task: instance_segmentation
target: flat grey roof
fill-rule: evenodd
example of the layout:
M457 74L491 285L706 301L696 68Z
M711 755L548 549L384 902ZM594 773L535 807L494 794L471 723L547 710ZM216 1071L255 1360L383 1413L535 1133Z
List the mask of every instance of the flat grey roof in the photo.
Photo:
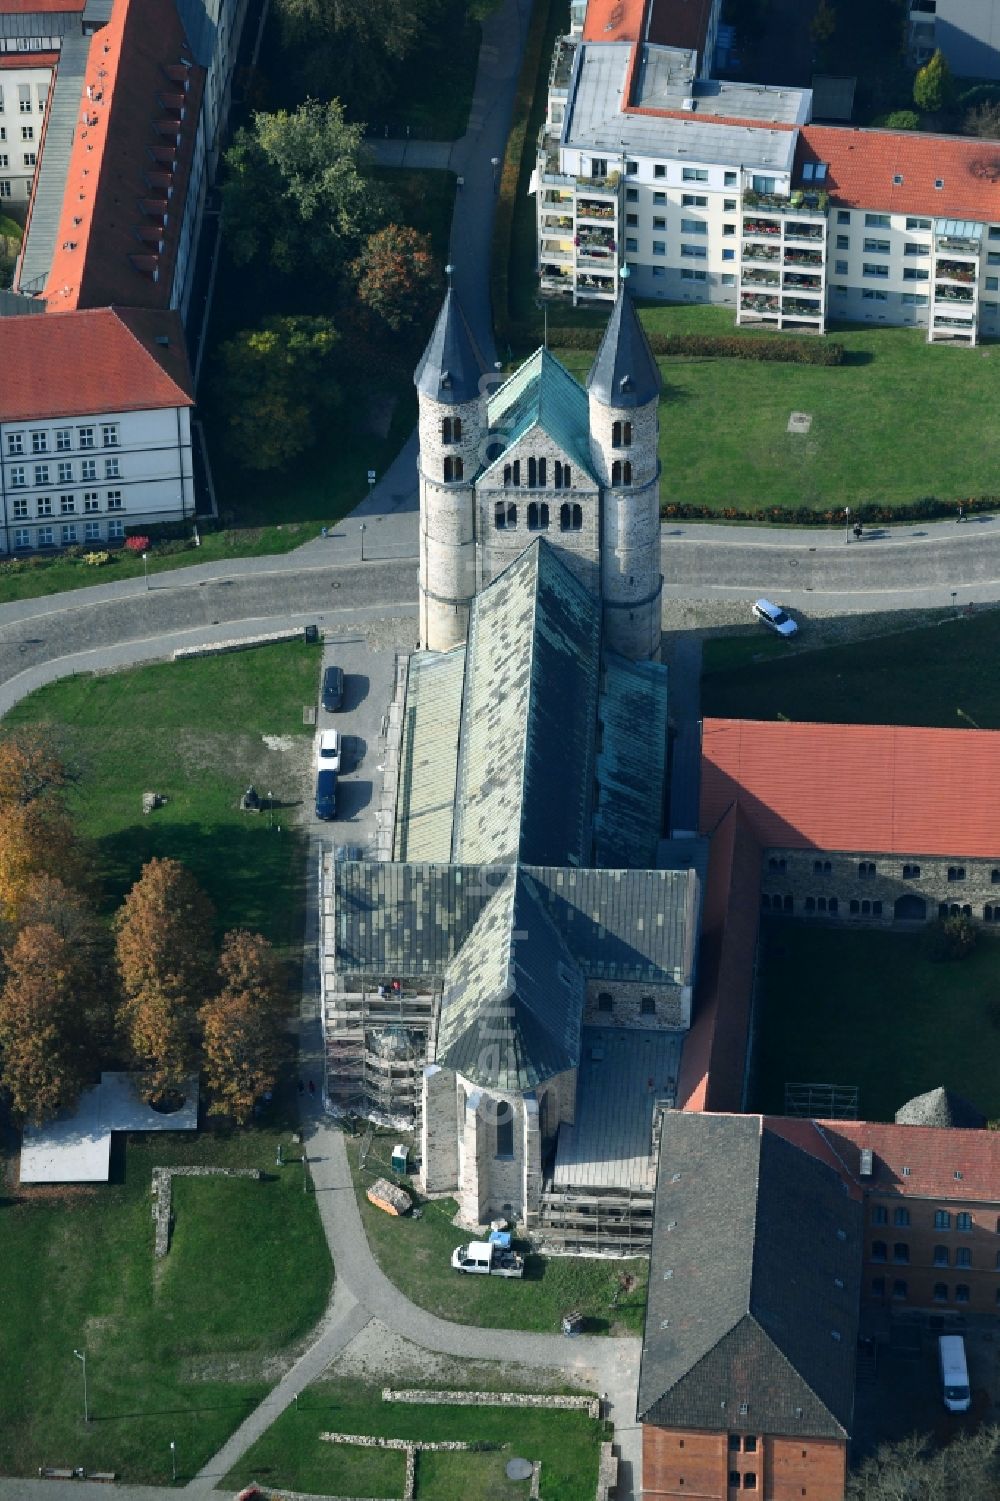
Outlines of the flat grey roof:
M582 1035L574 1125L560 1125L553 1182L560 1187L628 1189L653 1192L657 1166L652 1155L652 1127L654 1103L674 1097L685 1033L624 1028L584 1026Z
M694 164L714 164L768 168L791 172L797 138L795 130L724 124L694 111L683 119L625 113L621 105L631 47L626 43L583 44L578 50L561 143L567 147L601 151L611 157L619 157L624 153L689 161ZM735 86L740 99L751 93L745 86ZM780 95L791 95L796 91L774 91Z
M692 114L704 113L758 121L791 124L805 123L808 118L810 95L808 90L714 80L696 80L692 54L672 48L648 45L643 50L639 69L635 103L642 107L677 110L685 108L685 99L693 100Z

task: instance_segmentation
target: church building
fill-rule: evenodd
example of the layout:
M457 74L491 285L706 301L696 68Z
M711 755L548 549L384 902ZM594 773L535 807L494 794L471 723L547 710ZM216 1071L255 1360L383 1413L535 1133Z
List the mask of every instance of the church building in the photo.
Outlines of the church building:
M430 650L446 650L466 639L471 601L537 537L544 537L584 587L601 600L605 646L631 660L659 659L661 607L658 432L659 370L624 283L584 389L544 347L503 383L484 363L453 291L449 290L415 378L419 399L420 558L420 642Z

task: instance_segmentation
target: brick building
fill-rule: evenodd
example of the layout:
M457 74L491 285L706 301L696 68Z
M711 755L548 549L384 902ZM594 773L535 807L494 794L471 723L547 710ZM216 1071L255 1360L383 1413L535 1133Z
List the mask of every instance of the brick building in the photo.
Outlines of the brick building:
M643 1496L648 1499L694 1497L725 1501L752 1494L774 1501L842 1501L852 1416L862 1233L861 1205L845 1189L838 1170L780 1135L761 1117L674 1112L663 1122L638 1410L643 1429Z
M1000 922L1000 735L990 731L705 719L703 729L701 828L706 834L736 805L743 813L761 849L761 910L808 920L884 927L921 924L958 911L987 926Z

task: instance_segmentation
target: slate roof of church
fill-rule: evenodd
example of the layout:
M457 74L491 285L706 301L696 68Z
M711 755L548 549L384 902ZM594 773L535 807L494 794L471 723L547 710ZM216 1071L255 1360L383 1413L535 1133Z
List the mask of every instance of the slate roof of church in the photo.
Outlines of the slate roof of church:
M620 408L636 408L658 398L662 384L658 366L627 289L622 285L587 381L587 391L605 405Z
M977 1129L986 1127L986 1117L970 1102L950 1089L939 1087L910 1099L895 1113L895 1123L899 1125L931 1126L945 1128L966 1128Z
M458 749L467 654L463 646L446 653L416 652L409 660L399 759L396 823L393 856L398 861L438 860L447 862L450 857L458 763Z
M483 1087L522 1092L576 1066L579 1060L580 1028L585 990L583 974L573 963L564 940L545 909L537 886L523 870L511 869L501 889L483 911L447 972L441 1006L436 1060Z
M598 795L594 815L595 864L608 867L656 865L658 838L666 787L666 761L661 748L666 744L668 707L666 668L658 663L633 661L605 652L599 715L602 731L601 748L597 756Z
M694 974L702 884L695 869L613 871L567 867L520 866L520 876L563 939L574 964L589 978L688 984ZM337 971L381 978L398 976L441 980L483 911L510 878L512 867L359 861L336 863L334 897Z
M453 289L449 287L431 335L414 375L414 384L420 392L443 404L457 405L476 400L480 394L480 382L486 366Z
M491 397L488 404L488 423L491 434L504 442L504 453L537 424L583 470L594 480L590 450L588 398L582 387L547 349L539 348Z
M769 1130L761 1117L669 1112L663 1124L655 1205L647 1313L638 1396L639 1420L671 1428L843 1439L852 1419L862 1240L861 1206L847 1195L836 1171Z
M451 858L459 862L556 864L589 863L599 677L600 605L547 544L537 540L476 599L470 620Z

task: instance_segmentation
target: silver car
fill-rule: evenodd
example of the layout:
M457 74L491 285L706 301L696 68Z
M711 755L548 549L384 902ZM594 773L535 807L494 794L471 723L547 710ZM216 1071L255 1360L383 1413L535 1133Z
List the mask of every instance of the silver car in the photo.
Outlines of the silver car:
M770 628L780 635L787 638L797 634L798 624L779 606L765 598L760 598L752 605L752 613L756 619Z

